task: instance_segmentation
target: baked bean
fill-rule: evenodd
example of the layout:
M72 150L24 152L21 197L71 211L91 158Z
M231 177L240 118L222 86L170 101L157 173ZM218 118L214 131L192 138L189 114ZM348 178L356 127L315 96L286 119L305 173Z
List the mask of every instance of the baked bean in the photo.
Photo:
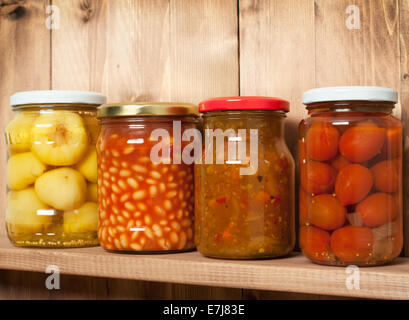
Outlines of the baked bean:
M139 231L135 231L131 233L131 241L135 241L137 238L139 234Z
M171 191L167 193L166 196L168 198L172 198L176 196L177 195L177 191Z
M127 210L131 211L135 211L136 209L134 205L130 202L125 202L124 206Z
M114 184L112 184L111 188L113 192L118 193L118 194L122 193L122 192L118 186Z
M172 205L171 201L167 200L164 201L164 206L165 210L170 210L172 209Z
M154 207L155 213L160 216L165 216L166 214L165 210L159 206L158 205Z
M135 151L135 148L130 146L128 147L127 147L123 150L123 154L126 155L128 155Z
M179 237L177 233L175 232L171 232L169 236L169 238L171 242L171 243L176 244L179 242Z
M128 187L124 180L118 180L118 182L117 182L119 187L124 190L127 190L128 188Z
M145 215L144 217L144 221L146 225L151 225L152 221L151 217L149 216L151 215Z
M180 250L181 249L185 247L187 239L187 237L184 231L181 231L180 236L179 244L177 248L178 249Z
M141 200L146 197L146 191L144 190L138 190L140 191L135 191L132 196L133 199L136 200Z
M131 188L136 189L137 189L139 185L137 181L133 178L128 178L127 181L128 184Z
M149 239L153 239L154 237L154 235L152 231L149 227L145 227L145 234Z
M136 243L131 243L130 247L132 247L130 248L136 251L140 251L142 250L142 246Z
M179 223L175 221L173 221L172 223L171 221L171 226L175 231L179 232L181 229L181 227Z
M122 214L126 219L130 219L131 216L130 213L124 210L123 209ZM133 223L133 220L129 220L129 223Z
M160 237L162 237L163 233L161 228L158 224L154 224L152 227L153 233L154 231L155 236Z
M149 192L151 197L155 197L157 194L157 188L156 186L152 186L149 188Z
M118 249L122 249L121 244L119 239L115 238L114 241L115 247Z
M134 221L133 220L129 220L126 228L129 230L134 227ZM128 212L127 214L129 215Z
M147 173L147 169L144 167L140 165L134 164L136 165L133 165L131 166L132 170L136 171L134 172L143 173Z
M166 187L164 183L162 181L159 185L159 188L160 192L164 193L166 191Z
M126 232L126 228L122 226L117 226L117 228L116 228L119 233L123 233ZM123 217L118 217L121 218Z
M127 248L128 246L128 239L126 235L127 234L122 233L124 234L121 234L120 239L121 246L124 248Z
M108 170L110 173L115 174L119 171L118 170L116 167L110 167Z
M120 201L121 203L125 202L130 198L130 194L128 192L126 195L125 193L122 197L121 195Z

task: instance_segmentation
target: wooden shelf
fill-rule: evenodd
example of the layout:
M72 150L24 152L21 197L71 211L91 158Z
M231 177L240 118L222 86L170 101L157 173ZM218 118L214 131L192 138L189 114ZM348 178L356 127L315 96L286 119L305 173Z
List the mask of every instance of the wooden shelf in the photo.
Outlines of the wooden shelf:
M329 267L313 264L299 254L294 254L290 257L282 259L254 261L241 261L219 260L206 258L196 252L176 254L141 255L108 253L99 247L79 249L33 249L17 248L11 245L6 237L0 237L0 269L45 272L46 267L50 265L58 265L62 274L66 274L127 279L227 287L331 295L370 298L401 299L409 299L409 258L400 258L393 265L378 267L360 268L360 290L348 290L346 286L346 269L341 267Z

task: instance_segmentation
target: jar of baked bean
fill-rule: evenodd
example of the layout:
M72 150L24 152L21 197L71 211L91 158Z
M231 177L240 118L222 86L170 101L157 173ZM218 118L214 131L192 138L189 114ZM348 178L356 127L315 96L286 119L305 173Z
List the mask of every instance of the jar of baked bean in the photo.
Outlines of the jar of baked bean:
M98 237L103 248L112 251L145 252L180 252L194 249L194 161L192 157L187 157L192 161L184 161L186 157L182 157L183 150L189 143L183 134L188 130L195 132L198 121L197 107L191 104L173 103L134 103L128 104L102 105L97 113L101 126L101 133L97 144L98 160L99 225Z
M388 263L398 256L402 248L403 238L402 213L402 123L391 114L397 100L397 92L387 88L373 87L334 87L309 90L304 94L303 101L309 111L309 117L300 123L299 157L300 161L300 246L303 252L308 258L317 263L331 265L347 265L370 266Z

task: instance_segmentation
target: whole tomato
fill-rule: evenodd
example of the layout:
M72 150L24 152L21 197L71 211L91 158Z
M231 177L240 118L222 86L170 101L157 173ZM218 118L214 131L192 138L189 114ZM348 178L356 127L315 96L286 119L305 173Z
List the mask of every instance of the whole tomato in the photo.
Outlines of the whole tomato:
M300 238L300 247L304 255L313 260L321 262L331 260L332 255L330 251L330 235L328 232L312 226L304 226L300 228L299 240Z
M400 177L398 167L398 162L394 161L383 161L379 162L371 168L374 178L374 182L375 188L379 191L389 193L393 193L399 190L400 182Z
M335 183L336 175L336 170L328 164L310 160L300 166L300 175L301 185L305 191L311 194L317 194L328 193L332 192Z
M392 221L397 217L398 213L398 208L396 203L396 199L391 195L386 193L376 193L369 196L364 200L357 205L356 210L361 216L364 224L369 227L377 227Z
M374 239L373 234L371 229L366 227L347 226L342 228L338 229L332 233L330 240L330 247L333 252L341 261L349 263L356 262L364 262L370 259L372 254L373 249Z
M322 229L330 231L341 227L345 224L346 216L347 211L345 207L340 204L339 200L335 196L328 194L323 194L315 196L311 200L308 209L308 218L311 223L316 226Z
M338 150L339 133L337 129L331 124L326 122L314 122L308 130L306 136L306 148L307 154L311 159L319 161L324 161L328 160L332 158L337 154Z
M379 127L372 123L363 123L347 130L341 137L339 143L339 149L341 154L346 157L349 161L358 163L366 161L374 157L381 152L383 146L385 141L385 129Z
M372 188L373 184L373 177L371 171L367 168L361 165L357 164L352 164L347 166L340 170L336 179L335 188L335 192L342 205L349 205L357 203L364 199L368 194Z

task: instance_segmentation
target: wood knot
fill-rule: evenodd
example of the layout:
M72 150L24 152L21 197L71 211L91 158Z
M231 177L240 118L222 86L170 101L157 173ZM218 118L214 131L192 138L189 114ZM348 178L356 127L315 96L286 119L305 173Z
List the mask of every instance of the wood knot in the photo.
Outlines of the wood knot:
M82 0L80 4L80 9L83 11L82 20L85 24L86 23L90 20L93 14L93 10L91 6L91 2L88 0Z
M403 74L403 80L409 80L409 74L408 73L404 73L406 74Z
M7 16L12 19L18 19L25 15L26 11L25 7L23 6L26 0L0 0L0 15L3 16Z

